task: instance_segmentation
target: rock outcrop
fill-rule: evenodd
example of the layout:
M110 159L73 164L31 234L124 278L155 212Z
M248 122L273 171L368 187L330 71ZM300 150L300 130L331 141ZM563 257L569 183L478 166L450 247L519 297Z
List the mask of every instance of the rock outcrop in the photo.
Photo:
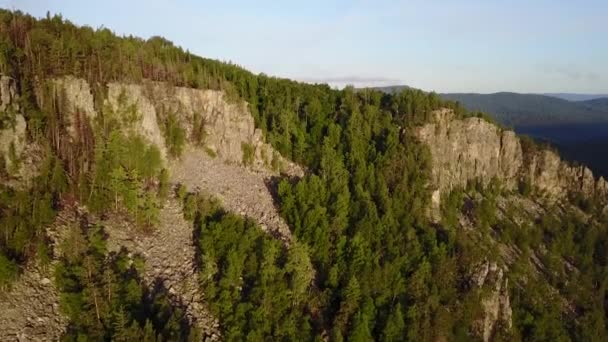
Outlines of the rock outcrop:
M476 322L475 328L484 341L489 341L499 329L511 329L512 325L512 311L508 289L508 280L504 273L503 269L494 262L485 261L476 269L472 277L473 284L476 288L481 289L483 294L481 302L483 318Z
M187 137L192 137L194 129L199 131L201 149L218 156L221 161L236 164L242 164L246 147L252 150L253 154L249 167L259 171L272 170L272 164L281 166L283 170L290 174L302 174L302 169L284 158L265 142L261 130L255 128L255 124L245 102L233 103L228 102L223 92L171 86L160 82L145 81L141 84L111 83L107 85L107 97L103 102L108 108L122 116L131 115L137 117L132 128L160 149L163 158L167 159L167 148L163 133L163 124L168 115L173 115L185 131ZM90 120L98 115L94 106L94 98L89 85L85 80L67 76L53 81L56 93L62 97L71 118L68 132L74 132L73 122L76 115L82 115Z
M204 90L181 87L170 87L165 84L156 82L149 82L139 87L146 92L148 98L154 105L157 115L161 117L171 114L175 115L185 129L188 136L192 136L193 130L201 128L194 126L198 123L204 131L203 144L210 151L226 162L239 164L243 161L243 146L248 145L253 148L255 157L252 166L257 169L269 168L273 157L280 158L269 144L265 144L261 129L256 129L253 118L244 102L236 103L227 102L224 92L213 90ZM282 157L280 162L287 163Z
M0 75L0 111L3 112L10 110L17 110L19 109L17 101L18 98L15 85L15 80L8 76Z
M2 75L0 78L0 157L4 157L6 166L10 168L17 162L14 157L19 158L21 155L25 146L26 130L26 122L19 108L18 97L15 85L15 81L10 77Z
M171 181L185 184L192 190L201 189L220 199L227 210L252 218L266 231L287 243L292 239L290 231L275 207L268 183L277 172L270 164L281 164L288 175L302 176L302 169L282 158L264 139L261 131L257 129L245 103L229 103L222 92L175 87L156 82L145 82L141 84L108 83L104 99L96 99L89 84L84 80L68 76L53 80L49 84L67 124L68 142L77 142L81 131L86 124L94 126L94 119L101 114L95 104L103 103L104 116L113 113L132 120L122 128L141 135L159 148L172 177ZM192 225L184 220L179 203L171 198L161 210L159 226L150 237L136 234L124 220L108 218L104 223L110 249L115 250L124 247L133 253L143 255L145 262L143 278L148 286L155 286L160 282L176 305L184 308L188 321L199 328L209 340L219 340L218 322L206 310L204 296L198 285L194 240ZM0 315L0 324L1 340L24 339L57 340L65 330L67 322L58 311L58 294L51 275L34 268L26 271L16 283L13 297L0 298L0 307L7 308ZM11 127L0 127L0 152L8 151L9 146L20 154L25 149L26 123L16 106L18 98L13 79L2 77L0 81L0 109L17 113ZM162 129L168 115L175 117L189 138L196 130L203 131L201 144L187 143L182 158L171 159ZM49 228L47 232L52 241L60 241L61 223ZM244 167L245 145L254 155ZM41 305L31 308L26 304L33 299ZM75 221L76 217L63 217L59 215L58 220ZM36 94L39 102L44 100L41 88Z
M94 106L93 95L89 85L85 80L71 76L67 76L53 80L54 93L59 96L64 102L63 114L68 116L69 125L67 126L68 132L73 139L76 135L76 128L77 116L81 116L92 121L97 115L97 113Z
M520 181L527 181L535 188L547 194L549 198L559 199L571 192L578 192L588 197L597 196L606 196L608 192L608 185L603 178L596 180L590 170L583 166L573 166L562 160L554 151L543 149L534 149L526 150L522 145L522 141L511 131L502 129L497 126L482 119L473 117L462 119L456 119L452 110L442 109L434 112L432 122L417 128L415 133L419 140L429 146L432 157L432 181L434 188L433 198L434 206L439 207L440 195L458 187L465 187L470 181L478 181L486 184L494 178L498 178L507 189L516 189Z
M39 146L27 143L27 136L26 132L27 126L25 118L19 104L19 97L14 79L10 77L2 75L0 78L0 158L4 158L1 163L6 169L0 171L0 179L2 175L6 170L9 178L4 180L6 184L16 188L26 188L29 184L31 180L37 173L39 154L37 153Z
M108 96L105 103L109 104L114 112L121 116L132 115L137 117L136 121L133 128L140 134L147 138L149 142L157 146L161 152L162 157L166 157L166 148L156 111L151 101L145 94L141 85L131 84L110 83L108 86Z
M271 166L273 158L278 158L284 172L291 176L303 176L303 170L279 155L270 145L264 142L261 130L257 129L245 103L228 103L223 92L170 86L164 83L147 81L142 84L109 83L107 89L106 108L118 115L137 118L130 128L158 147L172 172L173 181L186 184L193 190L200 188L221 199L228 210L250 217L259 223L263 228L285 241L291 240L289 229L276 210L272 197L266 185L273 174L277 173ZM66 109L71 117L83 114L89 119L96 118L93 95L89 86L84 80L72 77L66 77L53 81L57 93L63 96ZM204 130L202 146L187 142L181 158L169 161L161 125L168 115L173 115L189 137L196 128ZM243 168L243 145L253 147L254 157L250 166Z

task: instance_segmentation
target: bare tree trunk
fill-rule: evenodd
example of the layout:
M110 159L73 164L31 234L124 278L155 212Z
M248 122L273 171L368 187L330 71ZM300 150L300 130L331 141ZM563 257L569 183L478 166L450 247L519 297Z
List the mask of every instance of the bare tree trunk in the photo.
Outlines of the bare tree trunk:
M93 284L91 273L90 259L88 257L86 258L87 272L88 282L92 289L94 302L97 320L100 322L100 316L99 307L97 299L97 292Z

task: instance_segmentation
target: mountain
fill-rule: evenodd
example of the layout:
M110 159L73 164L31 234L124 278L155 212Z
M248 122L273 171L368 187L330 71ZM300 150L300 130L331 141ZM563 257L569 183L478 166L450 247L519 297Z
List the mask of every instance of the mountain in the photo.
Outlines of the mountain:
M501 92L503 93L485 94L461 93L441 94L441 98L460 102L469 110L488 112L497 120L503 124L515 127L525 126L548 125L579 124L601 122L608 122L608 112L604 108L591 106L583 102L573 102L549 96L541 95Z
M569 101L584 101L596 99L600 98L604 98L608 97L608 94L590 94L570 93L544 93L543 95L554 97L562 99Z
M79 27L57 16L38 19L19 12L0 11L0 219L0 340L205 340L365 341L376 340L608 340L608 310L605 305L608 257L608 183L585 166L569 163L550 147L493 124L486 114L471 112L432 93L409 89L389 94L373 89L335 89L252 73L236 65L196 56L160 37L120 37L103 28Z
M608 112L608 97L604 97L602 98L598 98L590 100L582 101L579 103L584 106L589 109L587 110L594 111L601 111Z

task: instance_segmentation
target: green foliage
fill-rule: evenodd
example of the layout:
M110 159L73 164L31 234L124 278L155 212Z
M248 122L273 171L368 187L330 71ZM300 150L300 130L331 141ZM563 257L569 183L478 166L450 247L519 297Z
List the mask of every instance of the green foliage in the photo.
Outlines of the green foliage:
M16 148L14 142L15 141L11 141L9 145L8 154L8 160L10 161L10 165L11 173L16 173L18 170L20 166L20 160L18 156L17 155Z
M531 195L532 191L532 186L530 180L527 178L522 178L518 183L518 191L521 195L525 197L529 197Z
M255 149L253 145L249 143L243 143L241 144L242 154L242 161L243 165L248 166L252 166L254 162L255 158Z
M117 130L113 130L108 133L107 141L100 136L95 155L96 167L93 174L93 185L89 195L88 202L93 210L101 212L110 209L107 204L111 203L115 211L125 210L141 228L151 227L154 225L160 204L156 197L167 192L167 175L163 173L160 152L156 146L147 144L142 137L136 135L126 136ZM148 184L155 179L159 179L159 191L149 191Z
M273 151L271 162L271 168L276 172L282 171L281 170L282 168L280 155L275 151Z
M170 189L170 178L169 171L165 168L163 168L160 173L158 183L159 181L158 190L158 197L160 201L163 201L167 199L169 195Z
M181 86L223 90L227 100L240 107L245 100L257 126L280 155L306 166L307 174L301 180L283 181L278 185L278 205L295 238L289 248L260 231L251 221L223 212L215 202L178 187L178 198L184 202L184 216L193 222L200 253L201 285L227 340L311 340L324 334L335 340L447 340L471 338L469 328L479 312L479 295L466 280L471 268L483 258L486 251L455 229L463 198L457 191L441 204L445 215L441 226L428 223L430 151L412 139L412 127L430 121L434 109L452 108L458 117L471 116L458 103L441 101L437 94L408 89L390 94L370 89L332 89L327 85L311 85L249 72L237 66L195 56L162 38L117 37L108 30L78 27L58 16L36 19L21 13L0 10L0 72L16 78L28 127L29 138L49 147L39 177L32 182L33 188L19 191L0 184L0 287L15 279L17 267L35 254L44 254L44 229L67 198L87 205L96 215L118 210L142 228L155 225L161 200L168 196L168 176L162 167L160 151L135 132L132 124L142 118L122 93L117 108L104 105L104 85L111 81L138 83L145 79ZM495 208L501 187L491 184L474 207L475 220L485 233L498 232L498 237L513 242L528 254L542 244L548 251L539 257L547 269L547 284L531 280L513 299L516 333L524 340L605 339L605 269L608 264L606 222L597 217L598 204L573 198L598 224L589 224L572 213L556 218L549 215L527 227L499 219ZM125 251L107 255L102 228L74 226L70 230L56 278L61 294L61 308L72 320L65 340L153 340L158 333L162 340L184 340L189 331L182 324L180 308L172 308L164 291L156 292L141 285L137 260L129 261ZM77 114L76 142L69 137L65 95L53 88L50 79L64 75L82 77L95 87L96 121ZM170 156L179 156L185 143L185 131L171 113L161 120ZM545 300L554 288L577 305L574 317L563 317L559 300ZM205 144L205 121L195 113L190 139L197 145ZM538 146L523 139L524 164L538 151ZM255 151L253 145L242 145L243 164L253 164ZM571 262L580 273L576 281L562 281L568 275L563 260ZM269 162L276 171L283 167L276 151ZM13 146L9 160L18 160ZM520 194L530 193L524 183Z
M5 290L13 282L17 275L17 266L15 262L9 259L5 255L0 254L0 289Z
M462 313L473 299L467 299L457 291L462 286L457 275L468 263L465 255L456 253L461 242L435 231L426 221L426 209L430 200L427 184L429 172L429 150L412 141L403 139L409 132L399 130L394 124L395 120L407 127L428 120L432 109L441 106L441 102L420 92L410 91L390 97L371 91L354 92L351 88L334 95L338 110L329 117L340 118L334 122L318 118L321 127L318 131L311 116L304 117L310 130L304 135L308 137L318 134L303 155L311 154L310 174L294 184L284 179L277 187L282 215L286 219L298 241L307 244L311 261L316 271L315 287L310 300L311 311L323 313L313 320L313 326L331 326L334 339L367 340L374 339L399 340L406 336L413 340L423 340L451 336L454 320L441 315L442 310ZM446 322L441 328L431 329L431 323L441 319ZM470 327L471 318L457 322ZM306 109L318 108L318 102L312 102ZM443 307L436 306L437 298L441 298Z
M173 157L177 157L181 156L186 137L184 128L182 128L176 116L173 112L168 114L165 120L164 127L164 135L169 154Z
M139 275L140 270L135 267L141 262L130 259L128 251L124 249L117 253L107 254L103 229L100 225L91 227L72 225L69 229L68 236L62 247L63 255L60 263L56 266L55 273L56 284L61 293L60 306L63 313L67 315L70 321L64 340L73 341L85 339L100 340L121 340L125 341L142 340L154 341L157 335L163 340L177 340L186 339L190 331L183 319L183 309L172 307L168 300L166 290L161 287L149 289L144 286Z
M251 221L222 211L211 199L195 194L188 194L184 203L186 217L193 220L199 236L201 282L212 311L222 322L223 337L228 340L262 339L285 340L310 340L310 315L306 309L307 296L314 274L305 245L296 244L287 249L280 242L264 233Z
M202 146L207 134L205 130L205 120L203 116L199 112L195 112L193 116L192 123L191 140L195 145Z
M15 264L23 262L41 250L37 248L39 242L44 240L45 236L44 227L52 222L55 216L60 194L65 187L64 179L57 175L58 170L64 171L56 165L61 165L59 159L50 156L43 164L39 174L32 182L33 188L24 190L15 190L0 183L0 255L2 266L1 286L5 286L9 281L15 278L16 272Z
M441 212L442 224L447 227L451 229L457 229L459 225L458 219L458 215L462 212L464 201L464 195L463 190L455 189L450 192L450 194L442 199L441 208Z
M0 153L0 180L6 180L9 176L9 174L7 166L6 159L3 153Z

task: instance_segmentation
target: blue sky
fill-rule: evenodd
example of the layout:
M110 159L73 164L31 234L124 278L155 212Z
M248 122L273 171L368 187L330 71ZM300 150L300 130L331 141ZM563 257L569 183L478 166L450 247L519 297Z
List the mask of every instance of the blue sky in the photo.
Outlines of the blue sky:
M132 34L146 38L155 35L161 35L199 55L234 62L256 72L314 82L326 82L338 86L353 84L357 86L402 84L442 92L493 92L498 91L608 93L608 0L478 0L346 1L314 0L302 1L258 0L254 1L216 0L212 1L178 0L119 1L47 0L0 0L2 8L19 9L35 16L44 16L46 12L59 13L76 24L110 28L118 34Z

